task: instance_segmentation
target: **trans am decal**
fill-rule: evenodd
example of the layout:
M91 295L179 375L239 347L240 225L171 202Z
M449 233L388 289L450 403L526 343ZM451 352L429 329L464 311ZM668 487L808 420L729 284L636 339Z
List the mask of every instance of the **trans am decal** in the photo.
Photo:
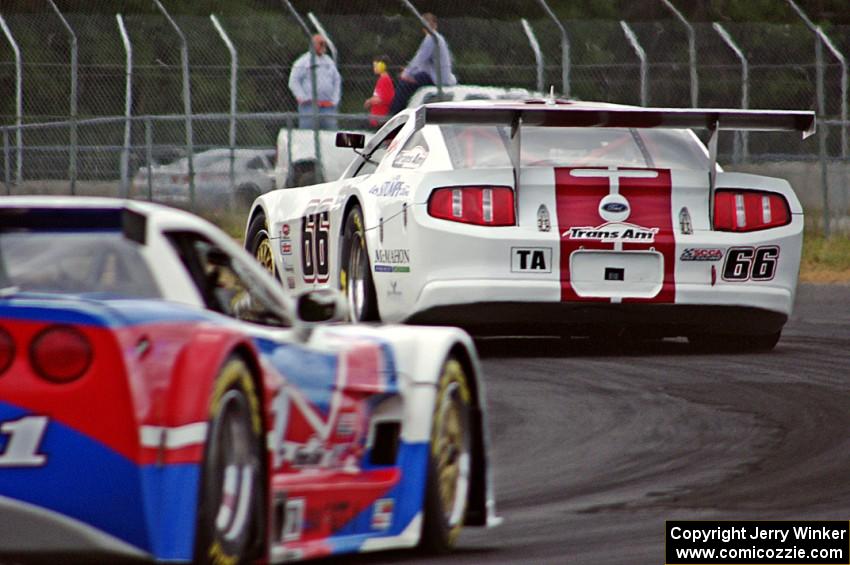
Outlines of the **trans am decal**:
M570 257L578 249L618 252L637 250L647 251L651 248L663 255L663 284L658 294L650 298L629 298L625 288L623 302L674 302L675 295L674 272L677 259L671 213L671 171L664 169L642 169L607 167L588 167L584 168L555 168L556 196L556 217L561 240L560 251L561 301L596 301L607 302L621 299L578 295L571 284ZM619 206L605 206L613 203Z
M562 234L562 237L579 240L613 241L636 243L650 243L655 241L655 237L659 230L658 228L646 228L632 224L626 223L615 223L613 222L594 227L587 226L583 227L571 227Z

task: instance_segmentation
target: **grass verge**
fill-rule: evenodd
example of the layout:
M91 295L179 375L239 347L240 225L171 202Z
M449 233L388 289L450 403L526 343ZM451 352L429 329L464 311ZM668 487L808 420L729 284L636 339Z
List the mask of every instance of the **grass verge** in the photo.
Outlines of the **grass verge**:
M802 258L800 270L800 281L816 283L850 283L850 235L838 234L826 239L822 234L807 231L804 236Z

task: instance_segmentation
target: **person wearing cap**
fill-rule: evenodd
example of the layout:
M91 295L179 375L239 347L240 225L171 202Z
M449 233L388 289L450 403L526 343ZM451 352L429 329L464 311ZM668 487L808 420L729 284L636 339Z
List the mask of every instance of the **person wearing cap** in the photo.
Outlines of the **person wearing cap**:
M299 128L313 129L314 108L319 114L319 129L337 129L337 119L335 115L341 98L341 77L334 61L326 52L327 46L325 38L319 34L312 36L312 46L314 53L314 58L316 82L316 101L313 100L313 91L310 68L311 62L311 55L309 51L303 54L293 63L289 78L288 85L298 104L299 120Z
M411 95L421 86L430 85L436 85L438 81L437 70L437 52L439 48L440 78L443 86L451 86L457 84L457 80L452 71L452 57L446 41L437 31L437 17L431 13L424 13L422 17L430 29L422 28L425 35L417 51L401 74L390 111L393 115L405 108Z
M381 55L373 58L373 72L378 78L372 96L365 101L364 106L369 112L372 117L369 122L371 127L376 128L380 126L383 122L380 118L385 116L389 113L390 107L394 97L395 89L392 79L388 72L389 57L385 55Z

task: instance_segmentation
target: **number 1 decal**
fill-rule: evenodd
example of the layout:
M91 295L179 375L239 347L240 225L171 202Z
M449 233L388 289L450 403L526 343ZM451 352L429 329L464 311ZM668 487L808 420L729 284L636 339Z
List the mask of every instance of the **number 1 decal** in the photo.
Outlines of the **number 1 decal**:
M17 420L4 422L0 427L0 436L6 439L5 446L0 454L0 467L37 467L46 464L46 455L38 453L41 441L49 421L46 416L28 416Z
M316 200L310 201L302 218L301 243L302 270L303 278L306 283L318 282L323 283L329 279L329 242L330 226L328 206L332 200L327 199L322 201Z

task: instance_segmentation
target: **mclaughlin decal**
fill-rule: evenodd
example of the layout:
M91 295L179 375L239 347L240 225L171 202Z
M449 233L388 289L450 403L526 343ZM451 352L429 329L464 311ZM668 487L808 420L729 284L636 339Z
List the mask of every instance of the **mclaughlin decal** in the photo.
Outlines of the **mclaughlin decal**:
M655 241L655 237L659 230L658 228L647 228L628 223L609 222L595 227L590 226L576 227L570 227L562 233L562 237L572 240L581 240L632 243L651 243Z

